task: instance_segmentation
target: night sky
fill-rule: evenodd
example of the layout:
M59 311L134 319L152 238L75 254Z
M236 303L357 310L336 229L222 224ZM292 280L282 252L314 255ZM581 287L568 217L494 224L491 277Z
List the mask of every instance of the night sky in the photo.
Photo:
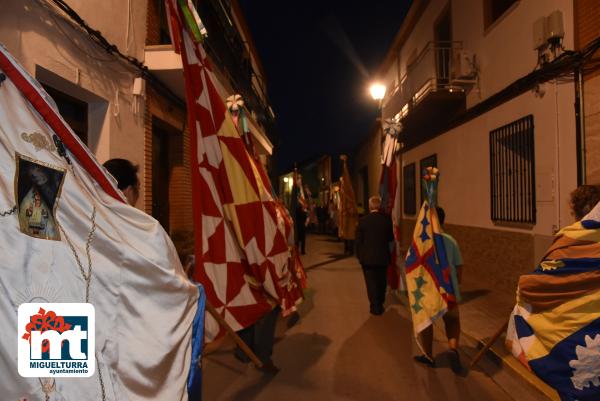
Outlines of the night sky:
M327 153L335 157L340 153L350 153L368 134L378 113L376 103L368 94L368 87L385 55L409 8L411 0L380 0L366 1L310 0L294 2L277 0L239 0L265 70L269 96L277 121L278 141L275 145L274 157L276 174L292 169L294 162L300 163Z

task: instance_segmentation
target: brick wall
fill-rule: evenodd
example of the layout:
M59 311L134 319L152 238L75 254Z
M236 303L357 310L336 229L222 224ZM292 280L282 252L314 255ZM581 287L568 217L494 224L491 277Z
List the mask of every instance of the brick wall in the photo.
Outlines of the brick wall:
M586 149L586 183L591 184L600 184L600 69L584 74L584 118ZM583 48L596 38L600 37L600 7L597 0L574 0L574 9L575 45L578 50ZM600 57L600 52L596 52L594 56L596 63Z
M593 40L600 36L600 7L597 0L574 0L574 17L575 39L575 45L577 50L580 50Z
M146 174L144 178L145 191L144 208L147 213L152 214L152 161L153 119L159 119L179 133L169 138L169 158L171 165L169 180L169 217L170 233L178 250L187 242L193 241L193 222L190 159L190 134L186 121L187 117L185 111L175 106L148 85L145 119L145 131L144 162ZM182 134L180 134L183 127L185 127Z
M146 45L155 45L159 44L160 40L160 27L159 2L156 0L147 0L148 8L146 26L147 30L146 41Z
M176 106L158 92L148 84L145 114L144 166L146 172L143 185L145 186L144 209L147 213L152 214L152 160L153 122L156 118L171 127L179 133L169 138L169 159L171 163L169 182L169 233L180 255L193 253L194 234L193 229L192 194L190 163L190 133L188 128L186 111ZM163 0L148 0L146 45L156 45L160 43L160 10L159 3Z
M534 237L529 234L448 224L445 227L445 231L454 237L458 243L464 260L464 274L480 282L487 287L504 293L510 296L515 293L519 276L532 271L534 267ZM401 227L402 249L406 250L411 242L415 225L415 220L403 220Z

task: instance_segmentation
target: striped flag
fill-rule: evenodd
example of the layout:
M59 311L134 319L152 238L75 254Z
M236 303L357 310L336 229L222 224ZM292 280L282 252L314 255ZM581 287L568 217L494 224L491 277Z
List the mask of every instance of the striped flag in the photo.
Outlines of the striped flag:
M181 52L185 80L192 153L192 187L195 232L196 266L194 278L204 285L208 300L235 331L250 326L278 304L285 314L292 312L302 299L302 292L290 272L291 254L281 211L271 193L270 184L249 153L224 103L215 89L215 79L202 42L197 16L190 1L165 0L175 49ZM216 322L207 317L207 338L213 338L220 333Z
M600 400L600 203L582 220L557 232L554 242L534 272L520 277L517 294L517 303L510 317L506 343L510 351L528 368L558 392L562 400Z

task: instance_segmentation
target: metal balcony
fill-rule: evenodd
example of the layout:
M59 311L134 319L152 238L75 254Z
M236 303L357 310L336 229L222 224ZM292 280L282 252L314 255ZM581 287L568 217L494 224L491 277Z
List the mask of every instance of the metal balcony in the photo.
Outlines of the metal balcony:
M400 79L400 83L393 89L384 101L382 113L384 118L399 116L404 126L403 132L405 147L415 146L438 134L457 114L465 110L465 97L464 88L453 84L452 78L454 56L462 49L462 42L429 42L423 51L408 65L405 75Z

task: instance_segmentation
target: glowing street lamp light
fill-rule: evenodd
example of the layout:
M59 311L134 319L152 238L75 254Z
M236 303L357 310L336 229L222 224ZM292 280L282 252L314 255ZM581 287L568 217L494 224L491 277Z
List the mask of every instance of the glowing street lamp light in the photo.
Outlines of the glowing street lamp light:
M379 83L375 83L370 86L369 90L371 95L374 100L378 100L380 101L384 98L386 90L386 89L385 85Z

